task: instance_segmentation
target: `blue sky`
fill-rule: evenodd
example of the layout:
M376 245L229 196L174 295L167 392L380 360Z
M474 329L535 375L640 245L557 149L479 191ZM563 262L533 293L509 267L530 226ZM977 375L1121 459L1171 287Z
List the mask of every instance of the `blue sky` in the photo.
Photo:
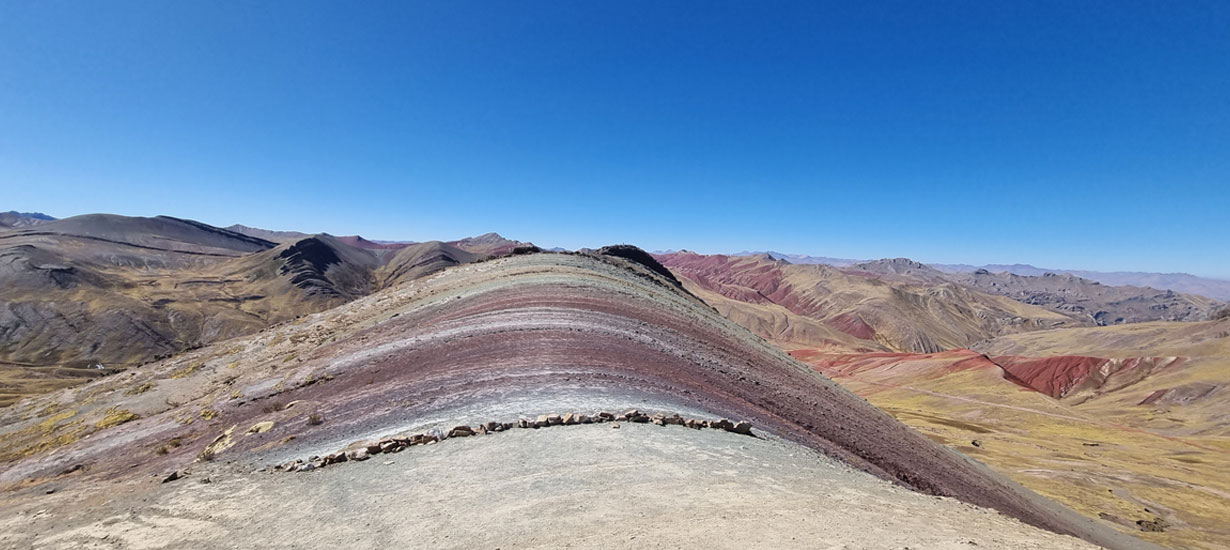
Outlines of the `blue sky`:
M550 246L581 247L628 241L649 249L686 248L703 252L766 250L861 258L905 256L929 262L1014 263L1070 268L1181 271L1230 279L1230 4L1224 2L901 2L863 6L810 2L416 2L314 3L297 2L0 2L0 209L38 210L60 217L91 212L191 217L209 223L362 235L380 239L446 239L492 231Z

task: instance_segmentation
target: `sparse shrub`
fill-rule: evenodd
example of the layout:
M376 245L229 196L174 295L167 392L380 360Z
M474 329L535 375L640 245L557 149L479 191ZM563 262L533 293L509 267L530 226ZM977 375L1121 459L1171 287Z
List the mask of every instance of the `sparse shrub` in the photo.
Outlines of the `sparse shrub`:
M135 386L131 388L124 393L127 395L138 395L144 393L148 391L154 387L154 382L147 382L142 384Z
M212 419L218 415L217 411L212 409L207 408L201 410L200 415L204 419L208 420Z
M125 409L111 408L106 411L103 419L96 424L97 429L104 429L128 422L140 418L137 414Z
M307 416L307 424L313 426L322 424L324 421L323 415L318 412L314 412Z
M176 371L170 375L172 379L180 379L185 378L191 375L204 365L200 363L197 363Z
M277 401L276 401L263 406L262 410L265 414L269 414L273 413L278 412L285 409L285 404Z
M173 438L157 448L154 454L161 455L166 455L173 449L180 447L182 444L182 436L178 436Z

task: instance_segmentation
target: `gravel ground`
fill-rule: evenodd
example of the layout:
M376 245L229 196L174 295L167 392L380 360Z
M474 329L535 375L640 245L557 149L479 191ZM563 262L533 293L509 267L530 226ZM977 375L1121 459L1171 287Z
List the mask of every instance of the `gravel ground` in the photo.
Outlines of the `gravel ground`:
M198 466L186 478L165 484L154 478L69 489L49 495L10 495L0 505L0 547L143 549L170 548L708 548L931 549L1001 548L1058 550L1097 548L1080 540L1043 531L997 513L951 499L932 497L909 491L788 442L743 436L721 431L624 423L616 430L608 424L561 426L458 439L304 473L256 473L239 463Z

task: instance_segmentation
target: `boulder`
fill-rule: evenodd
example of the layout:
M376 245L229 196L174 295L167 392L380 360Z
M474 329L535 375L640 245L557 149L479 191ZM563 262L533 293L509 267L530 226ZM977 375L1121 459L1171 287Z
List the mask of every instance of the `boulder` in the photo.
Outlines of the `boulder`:
M722 419L715 422L710 422L710 427L716 429L720 429L728 431L732 430L734 426L732 422L726 419Z
M366 460L370 458L367 448L361 448L347 452L347 458L352 461L362 461Z
M471 427L467 425L460 425L452 429L449 433L449 437L464 437L468 436L475 435L475 433Z
M738 421L730 430L732 432L745 435L752 435L752 426L749 422L743 421Z

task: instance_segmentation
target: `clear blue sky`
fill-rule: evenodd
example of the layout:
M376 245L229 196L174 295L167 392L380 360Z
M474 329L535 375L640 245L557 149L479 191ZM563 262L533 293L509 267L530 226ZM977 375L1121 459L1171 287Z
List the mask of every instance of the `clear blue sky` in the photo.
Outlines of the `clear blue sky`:
M38 210L60 217L92 212L189 217L210 223L354 234L381 239L445 239L491 231L549 246L578 247L629 241L649 249L686 248L708 253L752 249L862 258L905 256L929 262L1026 262L1049 267L1174 271L1230 278L1230 2L915 2L891 3L681 2L604 2L42 2L0 1L0 209Z

